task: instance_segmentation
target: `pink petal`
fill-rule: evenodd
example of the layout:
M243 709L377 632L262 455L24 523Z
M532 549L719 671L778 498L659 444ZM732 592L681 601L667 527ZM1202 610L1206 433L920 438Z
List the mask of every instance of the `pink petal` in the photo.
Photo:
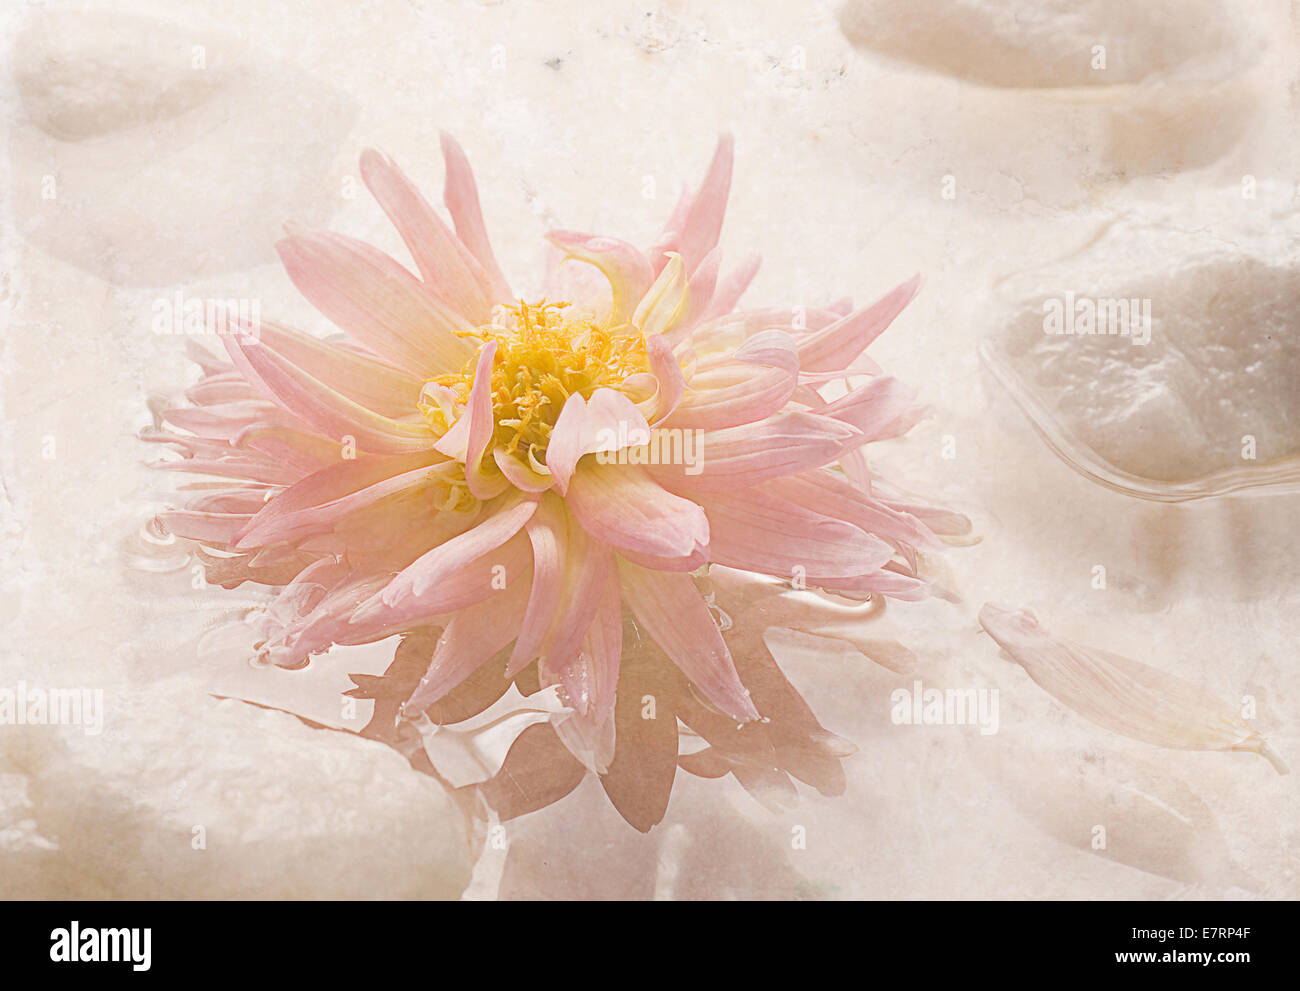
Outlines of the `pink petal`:
M727 491L824 465L834 460L857 435L855 429L831 417L795 410L776 414L758 422L704 432L700 437L695 465L677 464L651 465L647 470L654 479L672 487L697 491Z
M228 351L238 367L283 408L315 429L336 440L352 435L361 449L378 454L402 454L431 449L434 439L426 423L394 420L361 406L293 364L270 347L241 339L240 334L225 337Z
M244 548L286 540L315 532L330 531L337 520L388 495L425 482L440 469L429 454L411 456L368 458L340 462L303 478L263 507L241 535L237 546Z
M755 253L745 257L739 265L717 284L713 297L704 315L704 320L710 320L730 313L738 303L740 298L752 282L758 271L761 263L761 256Z
M638 304L654 281L654 275L649 262L641 251L629 243L610 237L590 235L572 231L560 230L547 233L546 238L568 256L593 265L603 273L610 284L613 301L612 319L617 323L624 323L630 320Z
M381 637L352 635L346 619L360 602L371 596L383 582L383 576L354 574L345 563L323 558L302 572L276 599L277 607L295 585L303 582L308 586L305 597L295 605L300 614L287 621L279 634L268 640L265 648L277 665L294 666L307 659L311 654L328 648L334 644L352 644L370 642Z
M823 515L796 503L758 489L725 494L698 495L710 522L710 559L725 566L784 577L800 574L811 579L857 577L877 570L894 557L889 545L848 522Z
M289 466L305 475L312 473L337 462L340 452L337 443L319 435L289 428L258 425L250 426L231 442L238 447L245 447L263 454L275 461Z
M883 501L891 510L908 515L918 520L933 533L943 536L964 536L970 534L973 528L970 518L959 512L941 507L937 507L906 502L895 501L891 499Z
M562 583L566 591L565 599L541 650L542 657L553 666L563 667L577 656L584 639L589 635L602 603L611 591L617 599L617 581L613 569L613 555L608 547L590 538L581 527L570 522Z
M929 412L926 408L915 404L915 390L895 378L878 376L818 410L823 415L831 416L851 425L863 433L863 437L855 442L859 444L894 437L906 432Z
M181 471L272 484L290 484L301 477L288 466L275 464L261 457L241 456L237 455L223 458L188 458L184 460L151 462L150 467L167 471Z
M513 677L536 657L559 608L568 541L568 521L562 502L554 494L548 493L539 500L537 510L525 525L533 553L533 578L531 591L514 649L507 663L506 676Z
M929 582L888 569L882 569L869 575L842 579L827 579L817 582L819 586L827 590L879 595L883 595L902 601L921 601L933 595L933 587Z
M209 513L217 513L254 515L262 510L267 503L268 496L274 494L274 490L261 486L243 486L224 488L207 492L190 499L187 506L188 510Z
M450 567L440 581L420 594L401 597L391 604L385 601L385 595L392 582L358 605L349 618L349 633L368 636L395 633L418 626L435 625L442 618L479 603L531 575L532 551L530 542L522 532L517 532L501 545L458 567Z
M715 289L720 261L719 254L716 247L705 256L687 281L686 304L682 312L666 335L675 343L688 338L692 329L699 323L707 311Z
M586 454L615 451L628 446L637 446L649 442L650 430L645 418L627 396L616 390L602 387L595 390L588 401L578 392L569 396L553 428L547 449L546 461L557 490L562 494L566 493L578 461Z
M681 401L685 391L685 383L680 365L669 342L662 336L653 336L646 341L647 354L654 391L648 399L637 404L638 408L646 412L646 420L651 423L656 423L671 415ZM625 381L625 387L630 383Z
M689 555L678 557L663 557L638 553L624 548L619 551L620 557L649 570L683 573L694 572L708 563L710 559L708 547L698 547Z
M696 504L666 491L639 468L621 465L583 465L573 474L566 504L582 527L595 539L622 549L667 558L688 557L709 543L708 526L703 510Z
M208 376L220 374L231 371L232 367L220 357L201 344L194 338L187 338L185 342L185 351L188 358L199 365L204 374Z
M625 597L637 621L702 693L724 713L740 722L757 719L759 715L738 675L727 647L708 608L691 578L687 575L652 571L625 563L620 569Z
M288 361L360 405L386 416L400 417L417 411L422 379L349 349L342 348L294 330L263 321L260 325L257 346L269 347Z
M236 371L213 376L208 376L185 391L185 398L197 406L221 405L229 403L258 399L258 395L255 389Z
M232 544L236 536L248 523L252 516L246 513L224 513L188 510L173 510L160 513L157 517L171 533L180 537L228 546Z
M804 338L799 344L801 369L808 372L822 372L843 369L889 326L915 296L920 287L921 277L917 275L894 289L868 308L855 312Z
M692 377L688 390L664 426L715 429L755 422L775 413L789 401L797 385L799 368L794 339L784 331L770 330L754 335L732 354L701 363Z
M693 198L681 229L679 248L689 272L693 272L703 259L718 243L730 188L734 154L734 140L731 135L723 135L720 139L712 161L698 192Z
M843 318L842 314L828 308L797 307L793 308L773 308L733 312L712 320L696 329L689 343L703 355L734 350L752 336L774 330L784 331L800 342Z
M444 202L452 218L459 239L477 259L487 274L493 294L499 302L513 298L508 284L493 254L481 211L475 180L467 158L461 146L448 134L443 132L440 136L446 171L444 191Z
M659 236L647 253L656 274L661 271L666 261L666 253L677 249L677 245L694 197L688 186L684 185Z
M536 500L507 496L503 502L489 511L484 521L423 554L397 576L384 591L382 598L386 604L396 605L413 596L418 598L470 562L498 548L521 529L537 508Z
M494 498L506 487L505 480L499 476L491 476L483 470L482 461L495 429L492 402L491 370L497 347L497 341L489 341L481 348L473 379L473 385L464 410L457 420L434 446L435 450L464 463L467 484L471 494L480 499Z
M353 338L399 367L424 378L459 370L471 353L468 343L455 334L473 327L398 263L368 244L330 232L311 231L294 225L289 236L276 244L280 257L292 281L313 306Z
M863 492L829 472L819 471L790 476L772 481L764 485L764 491L799 504L817 513L849 522L897 547L906 544L924 550L936 550L943 547L920 521L904 512L899 511Z
M426 283L455 310L475 325L486 323L493 302L489 279L482 266L437 215L407 176L392 162L374 149L366 149L361 155L360 166L363 180L399 232Z
M600 600L598 612L588 631L581 650L566 662L557 662L545 657L539 665L539 675L544 684L560 683L564 692L564 701L575 710L574 714L556 725L556 731L568 749L596 774L606 773L614 755L615 729L613 714L622 649L622 604L617 581L607 581L595 596Z
M516 582L480 603L458 611L447 625L435 648L427 671L412 695L403 706L404 711L410 713L418 712L440 699L515 638L523 616L529 582Z
M256 400L248 400L202 407L180 407L164 410L162 416L164 422L207 439L219 439L231 442L248 428L262 424L284 426L292 425L294 421L288 418L272 403L260 398Z

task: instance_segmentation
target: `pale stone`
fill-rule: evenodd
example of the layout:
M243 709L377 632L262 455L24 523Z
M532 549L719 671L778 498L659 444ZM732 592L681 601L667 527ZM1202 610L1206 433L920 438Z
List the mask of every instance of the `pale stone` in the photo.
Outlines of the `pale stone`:
M28 772L27 828L15 822L40 869L29 871L21 890L6 876L5 893L11 897L140 898L442 898L458 896L470 877L465 821L441 784L415 771L390 747L349 734L313 729L288 714L203 696L188 676L137 688L106 690L104 732L89 736L81 726L0 726L0 755ZM37 835L57 845L53 851L37 842Z
M1006 87L1106 86L1135 83L1159 76L1199 81L1224 79L1248 65L1259 52L1258 26L1241 6L1218 0L1150 0L1141 4L1124 0L850 0L841 14L846 35L857 45L975 82Z

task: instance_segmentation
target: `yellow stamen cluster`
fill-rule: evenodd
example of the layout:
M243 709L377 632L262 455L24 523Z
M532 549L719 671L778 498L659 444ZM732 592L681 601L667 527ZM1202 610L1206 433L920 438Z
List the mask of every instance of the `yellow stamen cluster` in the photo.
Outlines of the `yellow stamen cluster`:
M571 311L568 303L521 302L503 308L513 316L513 328L495 322L465 334L483 342L498 342L492 369L491 390L495 428L491 446L524 456L535 469L543 468L551 431L568 397L576 393L588 399L598 387L618 385L632 375L649 370L644 337L630 325L606 326ZM432 382L450 389L456 398L457 414L467 401L474 384L477 354L460 373L436 377ZM444 412L437 405L425 404L421 409L439 433L450 425Z

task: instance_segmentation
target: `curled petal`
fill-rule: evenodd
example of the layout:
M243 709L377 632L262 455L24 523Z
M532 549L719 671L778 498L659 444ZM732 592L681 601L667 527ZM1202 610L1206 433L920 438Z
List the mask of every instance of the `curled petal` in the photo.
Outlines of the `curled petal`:
M665 267L640 301L632 317L632 322L647 338L665 332L674 326L686 310L689 291L685 266L680 255L672 253Z
M651 409L646 418L651 422L658 422L670 416L681 402L685 389L685 384L680 365L669 343L660 335L647 340L648 359L655 382L655 392L650 401Z
M631 244L612 237L596 236L570 231L550 231L545 237L568 256L595 266L609 280L613 301L612 319L616 324L630 321L638 304L646 294L655 279L649 262L642 252Z
M422 555L393 579L382 595L383 603L396 606L409 597L421 597L462 567L499 547L519 531L536 510L537 501L529 499L505 497L505 501L491 512L483 522L446 541Z
M578 461L587 453L612 452L628 446L638 446L649 442L650 430L646 419L629 398L619 391L608 388L597 388L588 400L576 392L569 396L555 423L547 450L547 465L558 491L562 494L566 493Z
M689 557L709 542L708 524L703 510L695 503L666 491L638 467L618 465L583 465L574 473L568 493L568 506L576 519L591 536L617 548L664 558Z
M495 428L491 391L491 371L497 347L497 341L490 341L480 350L473 379L473 385L464 410L461 415L434 446L437 451L464 463L466 480L470 493L480 499L488 499L500 494L506 486L506 480L498 475L490 475L484 471L482 462Z
M497 466L508 483L525 492L536 493L546 491L552 487L554 480L546 465L534 464L525 457L509 453L502 448L496 448L493 452L493 458Z
M794 339L785 331L772 330L753 335L733 353L701 364L692 377L688 388L673 414L663 425L708 429L736 426L761 420L775 413L789 401L797 385L799 368Z

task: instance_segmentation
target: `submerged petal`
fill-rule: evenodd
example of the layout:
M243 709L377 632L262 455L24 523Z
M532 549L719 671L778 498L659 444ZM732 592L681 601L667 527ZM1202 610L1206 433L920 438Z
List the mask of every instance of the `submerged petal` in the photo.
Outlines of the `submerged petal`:
M516 582L479 603L458 611L451 619L438 641L425 674L403 708L407 714L417 713L450 692L496 653L506 647L517 636L527 600L528 582Z
M709 609L691 578L684 574L651 571L632 564L621 563L620 572L627 601L638 622L700 691L725 714L740 722L758 719L759 715L737 673L732 658Z
M988 603L980 611L980 623L990 636L1047 692L1094 723L1131 738L1162 747L1195 750L1250 751L1266 758L1279 773L1286 773L1286 766L1257 731L1239 716L1235 708L1188 681L1141 662L1055 637L1041 627L1033 614Z

